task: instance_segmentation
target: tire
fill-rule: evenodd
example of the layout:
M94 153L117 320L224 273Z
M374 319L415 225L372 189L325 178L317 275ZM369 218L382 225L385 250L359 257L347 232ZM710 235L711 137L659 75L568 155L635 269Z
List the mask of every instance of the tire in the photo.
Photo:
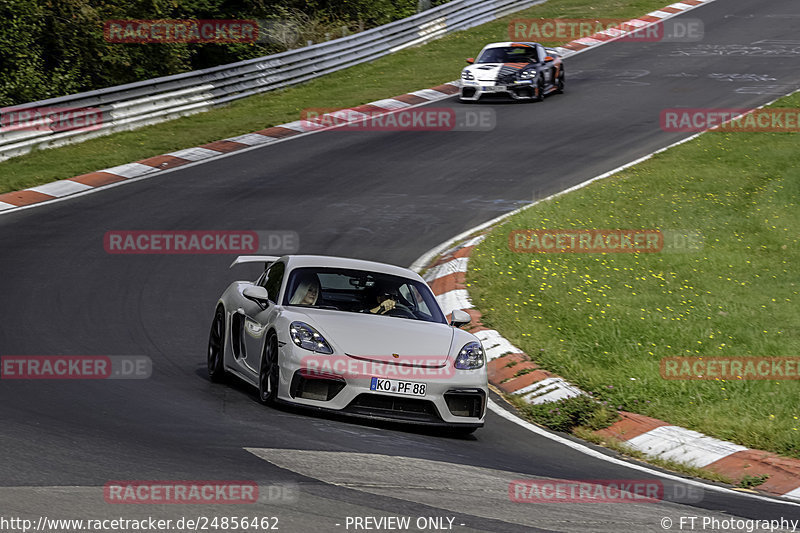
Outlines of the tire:
M556 93L558 94L562 94L564 93L565 81L565 76L563 68L562 68L557 79L556 86Z
M544 99L544 81L542 77L539 77L537 83L535 94L533 101L538 102L542 102Z
M209 377L213 382L223 382L226 374L224 364L225 319L225 312L223 307L219 306L216 311L212 323L209 335L209 341L207 357L207 366Z
M277 398L279 377L278 350L277 336L272 331L268 336L264 346L264 350L259 367L258 386L259 401L266 405L270 405L274 404Z

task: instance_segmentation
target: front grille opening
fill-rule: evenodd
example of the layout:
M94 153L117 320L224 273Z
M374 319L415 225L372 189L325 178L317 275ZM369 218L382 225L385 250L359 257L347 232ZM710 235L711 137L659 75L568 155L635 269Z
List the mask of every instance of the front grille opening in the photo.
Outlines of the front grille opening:
M322 401L328 401L334 398L346 385L343 380L322 378L311 378L302 374L299 370L293 377L290 389L290 393L293 398L298 398Z
M517 87L513 89L517 96L523 98L534 98L535 93L533 87Z
M451 392L445 393L444 398L449 410L453 416L479 418L483 416L485 401L485 396L481 390L474 392Z
M462 90L462 96L466 98L473 98L476 92L476 89L471 87L464 87Z
M346 410L356 413L377 415L406 420L433 421L441 421L439 414L432 402L425 400L366 393L358 395L348 406Z

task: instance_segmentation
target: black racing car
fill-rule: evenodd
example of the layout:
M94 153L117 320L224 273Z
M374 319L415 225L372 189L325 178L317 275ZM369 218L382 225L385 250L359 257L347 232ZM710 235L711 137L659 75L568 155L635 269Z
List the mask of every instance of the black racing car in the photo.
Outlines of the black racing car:
M508 95L515 99L541 101L547 93L563 92L565 75L561 56L554 50L533 42L501 42L487 45L481 51L477 59L470 58L466 61L471 64L463 69L461 76L460 99L464 101L478 101L483 95L492 94Z

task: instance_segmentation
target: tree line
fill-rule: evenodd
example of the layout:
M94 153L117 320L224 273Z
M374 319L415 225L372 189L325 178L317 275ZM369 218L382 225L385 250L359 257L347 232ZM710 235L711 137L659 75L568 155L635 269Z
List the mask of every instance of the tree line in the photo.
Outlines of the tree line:
M442 4L448 0L0 0L0 106L7 106L200 69L276 53L357 32L413 15L420 9ZM203 43L110 43L104 34L104 25L111 20L188 20L257 20L260 30L257 42Z

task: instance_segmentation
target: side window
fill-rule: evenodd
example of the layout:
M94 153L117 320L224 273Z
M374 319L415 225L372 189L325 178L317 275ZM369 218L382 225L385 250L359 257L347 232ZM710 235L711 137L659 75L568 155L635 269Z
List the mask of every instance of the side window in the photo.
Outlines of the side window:
M280 262L279 262L272 265L268 271L263 286L267 289L270 301L278 302L279 293L285 271L285 264Z

